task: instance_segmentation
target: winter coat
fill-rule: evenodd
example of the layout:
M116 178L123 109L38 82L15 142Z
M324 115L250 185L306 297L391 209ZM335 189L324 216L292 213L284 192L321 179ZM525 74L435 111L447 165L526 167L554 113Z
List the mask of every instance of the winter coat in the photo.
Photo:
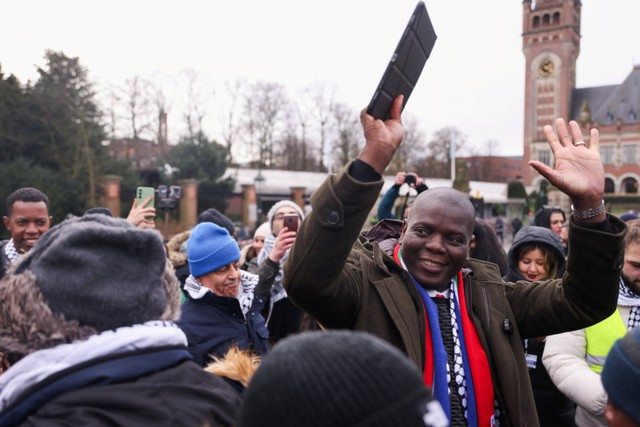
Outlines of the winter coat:
M141 376L129 370L127 380L117 377L117 370L127 371L126 365L135 366L135 371L153 362L154 354L141 352L127 356L113 355L88 365L70 368L57 374L55 382L43 381L28 391L17 404L28 406L33 412L24 422L16 424L7 419L7 423L0 421L1 426L19 425L24 426L140 426L144 425L163 426L234 426L241 401L240 395L220 377L206 372L190 360L185 349L182 361L173 366L155 371ZM38 401L47 391L78 380L79 377L88 383L93 379L94 385L74 388L43 403Z
M562 392L577 404L575 419L577 425L581 427L604 427L608 425L604 419L604 410L608 398L601 381L600 375L591 369L586 360L586 353L587 343L584 329L572 331L547 337L547 341L542 360L552 380ZM618 309L625 325L629 322L631 307L619 305Z
M508 253L508 273L504 276L505 281L515 282L519 280L526 280L523 275L519 272L517 267L520 254L520 250L523 245L530 243L537 243L542 244L549 248L554 255L558 268L556 277L561 277L565 270L565 266L564 249L561 241L557 235L547 228L536 226L528 226L520 229L514 238Z
M556 388L542 362L542 357L546 343L544 337L537 337L526 340L524 344L529 366L529 374L539 419L541 426L565 426L570 427L574 426L575 404ZM518 270L518 262L521 255L521 248L525 245L532 243L543 245L554 255L556 267L556 274L554 278L561 277L565 269L565 260L562 244L557 235L547 228L536 226L528 226L521 229L516 235L508 253L508 272L504 280L514 282L520 280L526 280Z
M239 290L242 294L235 298L218 296L211 292L206 292L198 299L188 294L187 299L183 304L181 316L178 324L187 335L189 350L197 364L203 366L212 360L210 356L222 357L234 343L239 349L252 351L260 355L265 354L269 348L269 334L265 324L265 320L261 312L268 298L269 292L279 268L278 264L267 259L260 267L260 276L241 271ZM185 290L194 285L188 279ZM246 306L243 310L241 298Z
M285 287L291 299L326 327L362 330L381 337L401 350L422 370L425 364L425 320L421 299L408 274L374 242L366 241L359 233L382 187L382 180L361 183L348 174L350 163L338 173L329 177L313 195L311 212L301 226L285 268ZM464 289L468 306L468 314L475 325L481 343L488 359L496 397L502 410L501 421L503 426L537 426L538 422L525 361L522 339L552 334L596 323L612 313L616 304L618 278L622 267L624 224L615 218L607 217L613 233L589 229L572 223L570 237L574 251L568 263L568 274L562 279L533 284L526 282L504 283L495 264L471 259L463 271Z
M3 330L2 339L11 351L24 356L0 376L0 426L70 426L157 425L161 426L234 425L240 404L239 394L222 379L204 371L190 360L185 334L172 322L165 320L152 321L98 332L88 326L80 326L77 321L67 321L52 313L35 287L35 275L24 274L3 280L4 291L14 294L15 309L2 310L0 314ZM167 305L163 317L174 318L178 310L176 282L168 279L164 286L172 286L171 299L176 302ZM21 332L27 330L29 341Z

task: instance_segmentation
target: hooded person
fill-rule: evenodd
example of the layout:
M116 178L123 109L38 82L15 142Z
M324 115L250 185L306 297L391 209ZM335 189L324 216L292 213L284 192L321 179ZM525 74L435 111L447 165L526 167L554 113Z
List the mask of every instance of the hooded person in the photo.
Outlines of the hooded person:
M273 205L268 212L268 222L271 228L271 234L266 238L264 246L258 255L258 265L262 265L267 259L275 260L274 255L281 256L279 263L279 271L271 291L269 305L263 312L267 320L267 325L269 330L271 342L274 343L290 334L298 332L300 328L303 312L290 301L283 286L283 267L289 255L290 248L295 240L296 231L289 231L284 225L284 215L298 215L299 224L303 221L305 216L303 211L295 202L288 200L281 200Z
M546 275L550 278L554 278L561 277L565 269L564 249L560 238L548 228L537 226L527 226L520 229L514 238L507 254L507 264L508 271L504 278L506 281L515 282L519 280L526 280L530 281L533 279L525 277L525 275L518 267L518 263L523 251L535 247L541 248L546 253L548 253L549 270ZM538 280L545 280L543 278Z
M534 216L533 225L547 228L552 230L554 233L560 237L563 225L566 221L565 212L560 207L554 206L553 207L545 206L538 210Z
M371 334L341 330L322 332L307 332L291 336L279 342L263 360L249 383L239 421L239 427L325 427L381 427L386 426L421 427L444 427L450 424L439 403L433 399L430 390L423 384L420 372L412 362L396 348Z
M254 233L252 242L242 248L240 261L241 269L254 273L258 270L258 256L271 232L270 224L269 222L265 222L256 229Z
M0 376L0 425L185 425L234 425L240 396L223 379L205 372L190 360L185 334L172 322L179 316L179 287L167 259L161 236L155 231L136 228L125 221L100 214L90 214L68 220L54 227L38 241L34 247L0 282L0 347L20 359Z
M564 249L560 238L549 228L534 226L527 226L520 229L514 238L508 254L508 272L504 279L512 282L523 281L540 281L562 277L565 269ZM542 427L574 427L575 405L556 388L542 362L542 358L545 346L545 337L537 337L523 340L523 342L530 380L539 420Z
M198 365L204 366L215 357L223 357L234 344L239 350L248 350L258 355L265 354L269 350L268 333L264 318L260 312L265 304L272 284L278 270L278 263L270 260L261 265L259 275L249 273L239 269L240 250L236 241L231 237L226 229L210 222L204 222L197 225L192 231L187 242L187 255L191 275L187 278L184 288L187 294L187 299L182 306L182 313L178 324L187 336L189 351Z

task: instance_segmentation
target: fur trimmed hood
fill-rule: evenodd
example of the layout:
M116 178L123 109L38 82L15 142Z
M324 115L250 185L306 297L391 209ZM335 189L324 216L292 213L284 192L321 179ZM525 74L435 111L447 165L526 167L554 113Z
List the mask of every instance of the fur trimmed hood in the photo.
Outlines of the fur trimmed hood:
M168 256L174 268L178 268L186 264L187 264L187 255L181 250L181 246L188 240L192 230L187 230L172 237L166 244L168 252Z

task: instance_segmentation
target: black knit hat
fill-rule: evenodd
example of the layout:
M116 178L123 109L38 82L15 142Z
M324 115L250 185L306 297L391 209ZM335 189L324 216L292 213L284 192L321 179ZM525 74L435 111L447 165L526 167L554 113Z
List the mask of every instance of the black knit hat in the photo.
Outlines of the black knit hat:
M163 277L167 261L166 254L161 237L155 230L145 230L134 227L122 219L112 218L102 214L89 214L67 220L51 229L39 239L37 243L16 268L15 276L29 270L35 277L35 283L52 312L63 315L66 320L77 320L81 326L89 326L98 331L102 331L152 320L160 319L168 303L168 296Z
M239 427L300 427L332 427L353 426L364 427L401 426L406 427L440 425L448 425L447 419L438 403L432 400L430 391L424 386L419 372L412 362L398 350L380 339L362 332L342 331L309 332L291 336L283 340L265 357L246 390L245 399L239 422Z
M214 208L210 208L200 213L197 219L198 224L205 222L213 223L219 226L224 228L228 231L231 236L234 236L235 227L232 221L226 216Z

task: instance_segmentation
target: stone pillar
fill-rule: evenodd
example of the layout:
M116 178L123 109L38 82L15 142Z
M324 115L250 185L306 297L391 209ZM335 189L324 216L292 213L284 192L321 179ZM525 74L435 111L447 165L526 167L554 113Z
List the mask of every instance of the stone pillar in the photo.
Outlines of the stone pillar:
M242 192L242 222L250 227L251 230L255 229L257 225L258 218L257 211L257 192L255 186L252 184L241 184Z
M180 210L180 223L183 229L189 229L195 226L197 221L197 209L198 181L194 179L187 179L178 181L181 187Z
M100 180L103 190L103 194L100 199L100 206L110 209L114 217L120 217L121 213L121 203L120 198L122 177L117 175L105 175L100 178Z
M290 187L292 201L298 205L302 210L304 210L305 202L305 191L306 187Z

